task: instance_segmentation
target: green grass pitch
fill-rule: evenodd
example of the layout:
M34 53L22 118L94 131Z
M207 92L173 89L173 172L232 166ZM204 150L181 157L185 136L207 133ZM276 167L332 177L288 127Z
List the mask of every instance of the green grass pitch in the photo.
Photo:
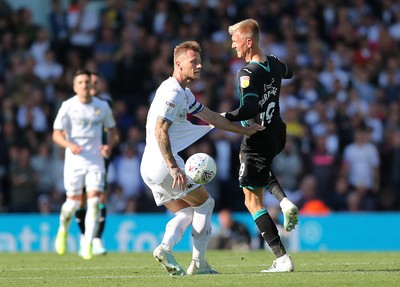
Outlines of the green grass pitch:
M207 275L172 277L154 260L150 252L142 253L112 253L86 261L74 254L70 253L62 256L50 253L0 253L0 286L12 287L17 286L66 286L70 287L79 286L123 286L180 287L249 286L288 287L292 286L301 287L313 287L376 286L384 287L400 286L400 252L303 252L291 254L297 269L291 273L284 273L266 274L258 271L269 267L273 259L272 253L265 251L235 252L231 251L208 251L207 256L211 265L222 274L215 275ZM174 255L185 269L190 262L190 253L178 252Z

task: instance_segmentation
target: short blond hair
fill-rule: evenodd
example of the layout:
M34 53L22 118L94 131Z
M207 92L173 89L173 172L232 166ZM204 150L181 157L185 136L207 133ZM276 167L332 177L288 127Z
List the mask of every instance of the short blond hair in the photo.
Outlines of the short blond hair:
M229 25L228 31L230 35L237 32L247 39L252 39L255 43L259 44L260 40L260 29L257 21L253 19L247 19L230 26Z
M199 43L195 41L186 41L177 45L174 49L174 63L175 63L178 57L189 50L193 50L193 51L201 53L201 48Z

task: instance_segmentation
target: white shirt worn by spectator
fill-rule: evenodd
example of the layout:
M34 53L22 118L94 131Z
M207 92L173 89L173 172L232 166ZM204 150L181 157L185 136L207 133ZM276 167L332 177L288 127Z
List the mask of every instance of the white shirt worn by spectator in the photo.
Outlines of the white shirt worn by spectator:
M93 12L88 9L83 10L85 11L72 11L68 13L67 22L68 20L68 26L71 32L70 40L73 45L80 46L88 47L94 44L96 34L95 34L99 24L97 14ZM81 13L83 13L80 24L77 31L74 31L79 19Z
M344 160L348 163L349 167L348 179L350 184L354 186L363 186L368 189L372 188L374 185L373 179L374 177L374 169L379 167L380 161L378 151L375 145L371 143L366 143L361 145L354 143L347 145L344 151Z

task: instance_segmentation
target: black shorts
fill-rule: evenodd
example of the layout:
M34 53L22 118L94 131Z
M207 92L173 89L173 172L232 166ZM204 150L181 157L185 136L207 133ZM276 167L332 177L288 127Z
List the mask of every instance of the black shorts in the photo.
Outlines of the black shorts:
M276 130L272 133L266 130L260 133L257 138L252 137L250 138L244 138L241 144L240 153L240 159L239 182L240 186L250 189L254 189L268 186L271 176L271 165L274 157L282 151L285 145L286 139L286 128L283 128Z

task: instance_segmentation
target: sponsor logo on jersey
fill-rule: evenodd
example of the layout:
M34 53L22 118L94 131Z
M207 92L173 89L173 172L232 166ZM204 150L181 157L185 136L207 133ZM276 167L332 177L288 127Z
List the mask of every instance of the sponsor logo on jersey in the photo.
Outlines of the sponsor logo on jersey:
M100 110L101 109L97 108L95 110L95 115L99 115L100 114Z
M241 76L240 79L240 87L243 88L247 88L249 86L250 82L250 77L248 76Z
M175 107L175 104L170 102L166 101L166 105L167 105L173 108Z
M173 110L175 108L175 104L170 102L166 101L166 107L167 105L166 109L166 113L170 113L172 109Z

